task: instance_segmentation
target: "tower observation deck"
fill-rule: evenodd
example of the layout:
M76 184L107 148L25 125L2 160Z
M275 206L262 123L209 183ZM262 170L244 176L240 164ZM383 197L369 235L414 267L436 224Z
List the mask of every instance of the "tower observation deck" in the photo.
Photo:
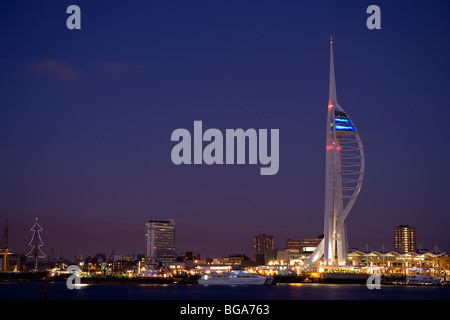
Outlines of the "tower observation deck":
M333 40L330 39L330 69L329 94L326 134L326 166L325 187L324 238L316 249L305 262L304 269L316 267L321 257L324 265L346 265L348 247L347 242L346 219L355 202L360 191L364 175L364 155L363 146L358 132L355 125L349 116L337 102L333 52Z

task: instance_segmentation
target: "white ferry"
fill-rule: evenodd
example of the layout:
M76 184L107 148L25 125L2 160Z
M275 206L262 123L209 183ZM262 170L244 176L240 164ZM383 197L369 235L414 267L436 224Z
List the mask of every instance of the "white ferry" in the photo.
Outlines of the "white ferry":
M441 283L441 279L434 278L428 275L416 275L412 276L407 276L406 279L406 284L413 285L438 285Z
M202 285L269 285L273 282L273 277L252 273L247 272L243 270L231 270L230 272L220 273L204 274L200 276L198 284Z

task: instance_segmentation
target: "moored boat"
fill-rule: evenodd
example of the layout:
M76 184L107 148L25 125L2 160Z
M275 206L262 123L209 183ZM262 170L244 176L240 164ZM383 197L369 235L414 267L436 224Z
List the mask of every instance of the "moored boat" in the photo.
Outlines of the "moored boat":
M440 285L441 283L441 279L437 278L433 278L432 276L419 274L417 275L411 276L407 276L406 279L406 284L411 285Z
M200 276L198 284L203 285L269 285L273 282L273 277L269 276L259 275L261 274L252 273L242 270L231 270L230 272L220 273L204 274Z

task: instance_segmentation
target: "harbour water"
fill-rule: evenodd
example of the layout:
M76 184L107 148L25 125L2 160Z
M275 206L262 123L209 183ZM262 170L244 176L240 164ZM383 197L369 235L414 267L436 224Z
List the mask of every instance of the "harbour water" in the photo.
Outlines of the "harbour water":
M84 285L79 289L68 290L65 281L47 282L44 296L44 282L9 282L0 283L0 300L55 300L200 300L228 300L232 301L245 300L373 300L450 300L450 287L428 286L382 285L380 289L369 290L365 284L354 284L282 283L270 286L207 286L184 284L94 284Z

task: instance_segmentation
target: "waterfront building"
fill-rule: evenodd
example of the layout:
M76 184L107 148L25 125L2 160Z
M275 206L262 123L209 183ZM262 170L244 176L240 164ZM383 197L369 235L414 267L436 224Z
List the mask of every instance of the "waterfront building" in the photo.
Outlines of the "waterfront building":
M149 220L146 224L146 257L153 258L168 258L175 257L175 223L173 218L169 220Z
M6 250L0 249L0 253L3 257L0 261L0 269L2 272L11 271L17 272L20 271L25 271L26 269L26 256L22 254L13 253L8 250Z
M269 249L265 251L265 264L268 265L272 260L272 263L277 260L277 249Z
M227 257L214 258L209 262L214 265L229 265L242 266L251 265L252 261L244 254L231 254ZM204 259L205 263L206 265L206 259L205 261Z
M144 254L140 253L117 253L112 255L113 260L109 263L112 263L112 270L115 272L123 272L129 270L133 270L138 262L144 257Z
M46 270L56 268L65 268L71 264L73 263L69 261L69 260L63 257L51 257L47 256L43 258L38 258L37 263L38 261L38 269L41 270ZM33 257L26 257L26 261L22 262L22 271L29 271L36 270L36 262Z
M304 252L307 253L312 253L319 245L323 238L323 236L316 238L294 239L287 239L286 244L286 251L302 253Z
M274 249L267 251L267 254L265 264L268 265L289 265L290 263L291 253L285 250L281 250Z
M141 253L115 253L117 254L113 254L113 260L114 262L125 261L138 261L145 256Z
M230 254L229 256L229 260L230 264L235 265L243 265L246 261L250 261L250 259L244 254Z
M411 226L405 225L400 225L394 228L394 241L395 251L400 253L415 252L416 250L416 228Z
M200 260L201 257L199 253L191 252L193 251L186 251L188 252L177 253L177 261L187 261L191 262Z
M450 273L450 255L445 253L440 255L439 255L437 259L439 266L441 269L449 271L446 273Z
M359 268L363 270L369 268L374 267L381 268L382 272L388 274L406 274L425 273L440 274L449 273L450 269L445 266L445 253L435 254L431 252L418 253L414 252L401 253L393 251L385 253L383 253L376 251L364 252L356 250L348 254L351 267Z

